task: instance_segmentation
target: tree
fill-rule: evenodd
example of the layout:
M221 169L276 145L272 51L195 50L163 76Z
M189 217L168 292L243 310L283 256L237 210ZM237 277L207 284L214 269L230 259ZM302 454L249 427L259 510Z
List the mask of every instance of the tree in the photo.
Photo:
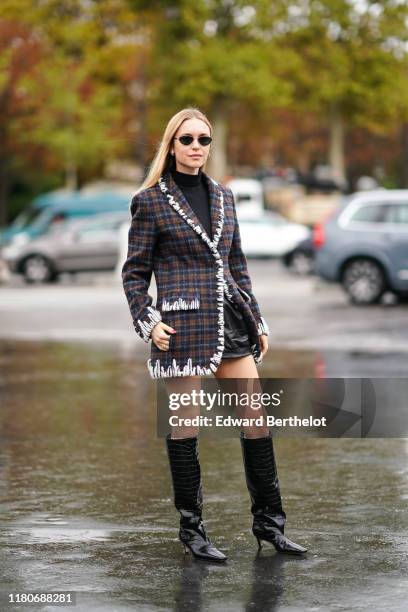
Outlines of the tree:
M384 134L408 116L408 58L405 43L407 31L408 5L394 0L383 0L379 2L355 2L351 0L310 0L292 6L285 24L285 33L282 37L283 53L288 48L301 59L294 72L288 72L287 76L295 85L297 106L300 111L313 111L330 127L329 157L337 181L344 184L346 175L344 150L345 128L354 126L363 127L377 134ZM264 18L262 26L271 29L277 25L271 18L269 22Z
M407 58L405 45L408 4L391 0L379 2L344 0L307 0L300 2L257 0L249 3L244 0L196 0L193 4L187 0L129 0L134 8L147 19L151 27L153 52L151 68L153 84L151 102L161 108L163 118L184 105L199 105L213 118L216 134L212 158L214 174L223 177L226 167L227 114L240 106L266 117L279 109L313 114L329 127L330 136L328 157L338 181L344 184L346 175L344 153L345 126L363 126L375 132L385 132L396 122L406 117L408 101L407 80Z
M3 0L0 10L0 48L2 52L0 67L0 127L2 147L0 155L0 225L7 221L7 197L13 174L22 169L25 159L30 165L37 164L44 170L58 172L62 168L65 174L67 186L75 188L78 184L78 170L96 168L125 149L129 143L123 137L122 116L124 104L124 88L118 87L121 67L125 59L123 51L134 43L120 40L120 34L132 32L134 17L124 0L107 0L103 3L84 3L78 0L67 3L62 0L45 0L41 3L28 0Z
M16 21L10 21L0 20L0 155L0 226L6 223L6 207L10 186L10 175L13 170L17 170L18 166L17 160L21 151L18 143L14 138L14 134L18 133L21 118L27 113L24 97L24 92L21 86L24 76L31 71L33 67L38 61L41 54L40 46L37 39L32 35L30 29Z
M256 7L266 5L266 2L254 2L250 5L242 1L222 2L218 0L206 1L172 0L129 0L132 5L151 27L152 37L152 62L150 66L152 85L150 92L150 102L161 110L154 118L155 124L159 115L163 120L184 106L199 106L212 120L216 137L213 144L210 173L221 179L226 175L226 148L229 112L240 104L257 112L261 110L266 114L276 108L288 106L292 97L293 85L282 77L289 64L297 61L296 56L288 51L284 56L275 40L266 40L253 24Z

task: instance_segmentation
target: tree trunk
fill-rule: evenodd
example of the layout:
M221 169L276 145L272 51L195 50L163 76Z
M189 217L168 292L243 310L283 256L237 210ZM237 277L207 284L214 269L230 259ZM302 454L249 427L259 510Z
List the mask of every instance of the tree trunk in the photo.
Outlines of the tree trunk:
M78 175L76 163L71 161L67 161L65 165L65 186L67 189L74 190L78 189Z
M332 169L333 179L342 187L346 187L347 182L346 179L344 152L344 125L342 117L336 104L334 102L330 108L329 121L330 138L329 149L329 162Z
M211 120L213 127L213 136L214 140L211 144L211 155L207 163L207 171L210 176L221 183L222 183L227 174L226 144L227 140L227 115L224 109L219 105L212 114Z
M9 184L8 167L7 160L3 158L0 158L0 227L5 227L8 223L8 206Z
M402 138L401 173L401 188L408 188L408 122L405 122L402 126L402 135L401 133Z

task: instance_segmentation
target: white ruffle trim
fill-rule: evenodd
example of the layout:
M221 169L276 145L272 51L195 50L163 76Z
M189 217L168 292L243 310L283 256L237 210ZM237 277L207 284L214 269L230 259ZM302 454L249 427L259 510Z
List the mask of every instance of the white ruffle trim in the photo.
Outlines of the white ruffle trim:
M188 301L180 297L172 301L165 299L162 300L161 311L184 310L195 309L199 309L200 305L200 300L197 298Z
M182 368L174 358L171 364L166 367L160 366L160 360L155 360L155 365L153 366L151 359L148 359L147 363L150 374L153 379L171 377L194 376L208 375L212 374L213 370L209 368L198 365L193 366L191 357L190 357Z
M260 322L259 320L257 324L258 334L261 335L269 335L269 327L265 319L261 316Z
M233 296L229 289L228 285L226 280L224 280L224 291L226 296L230 301L234 301L233 298Z
M144 320L138 319L135 324L135 326L138 325L140 329L140 333L139 334L146 343L149 342L151 332L155 325L162 320L161 313L153 307L149 306L147 308L148 312L148 316Z

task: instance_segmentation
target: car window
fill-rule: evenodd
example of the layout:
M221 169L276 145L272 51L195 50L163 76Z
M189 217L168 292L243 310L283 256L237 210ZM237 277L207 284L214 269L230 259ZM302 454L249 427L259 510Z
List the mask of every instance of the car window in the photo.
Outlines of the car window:
M79 233L84 234L96 232L106 231L110 231L114 230L118 228L120 224L117 220L111 220L105 221L95 222L88 224L82 227L79 231Z
M46 230L49 226L52 219L55 214L56 210L48 207L44 207L39 215L37 215L31 224L32 229L42 231Z
M383 203L375 203L369 204L360 205L350 217L350 222L359 222L382 223L387 221L388 208L391 205Z
M21 229L26 227L35 221L40 215L46 207L44 206L41 207L37 206L30 206L19 214L14 220L11 224L12 229Z
M408 203L402 203L400 204L393 204L388 207L387 217L386 221L390 223L404 224L408 225Z
M126 220L117 217L109 220L102 220L98 222L94 221L91 223L84 224L77 228L74 232L76 239L82 242L88 242L113 241L119 238L119 229Z

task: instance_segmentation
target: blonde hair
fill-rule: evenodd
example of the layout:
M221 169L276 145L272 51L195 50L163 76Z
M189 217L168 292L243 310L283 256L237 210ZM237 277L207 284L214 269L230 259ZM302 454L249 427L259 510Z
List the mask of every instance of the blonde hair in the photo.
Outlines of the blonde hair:
M137 193L156 184L158 180L169 167L172 161L172 157L170 154L170 149L174 136L182 123L188 119L199 119L206 123L210 129L210 135L212 135L212 126L206 115L196 108L191 107L183 109L170 118L168 122L154 158L149 168L148 173L141 186L136 192ZM203 164L202 169L204 169L206 164Z

